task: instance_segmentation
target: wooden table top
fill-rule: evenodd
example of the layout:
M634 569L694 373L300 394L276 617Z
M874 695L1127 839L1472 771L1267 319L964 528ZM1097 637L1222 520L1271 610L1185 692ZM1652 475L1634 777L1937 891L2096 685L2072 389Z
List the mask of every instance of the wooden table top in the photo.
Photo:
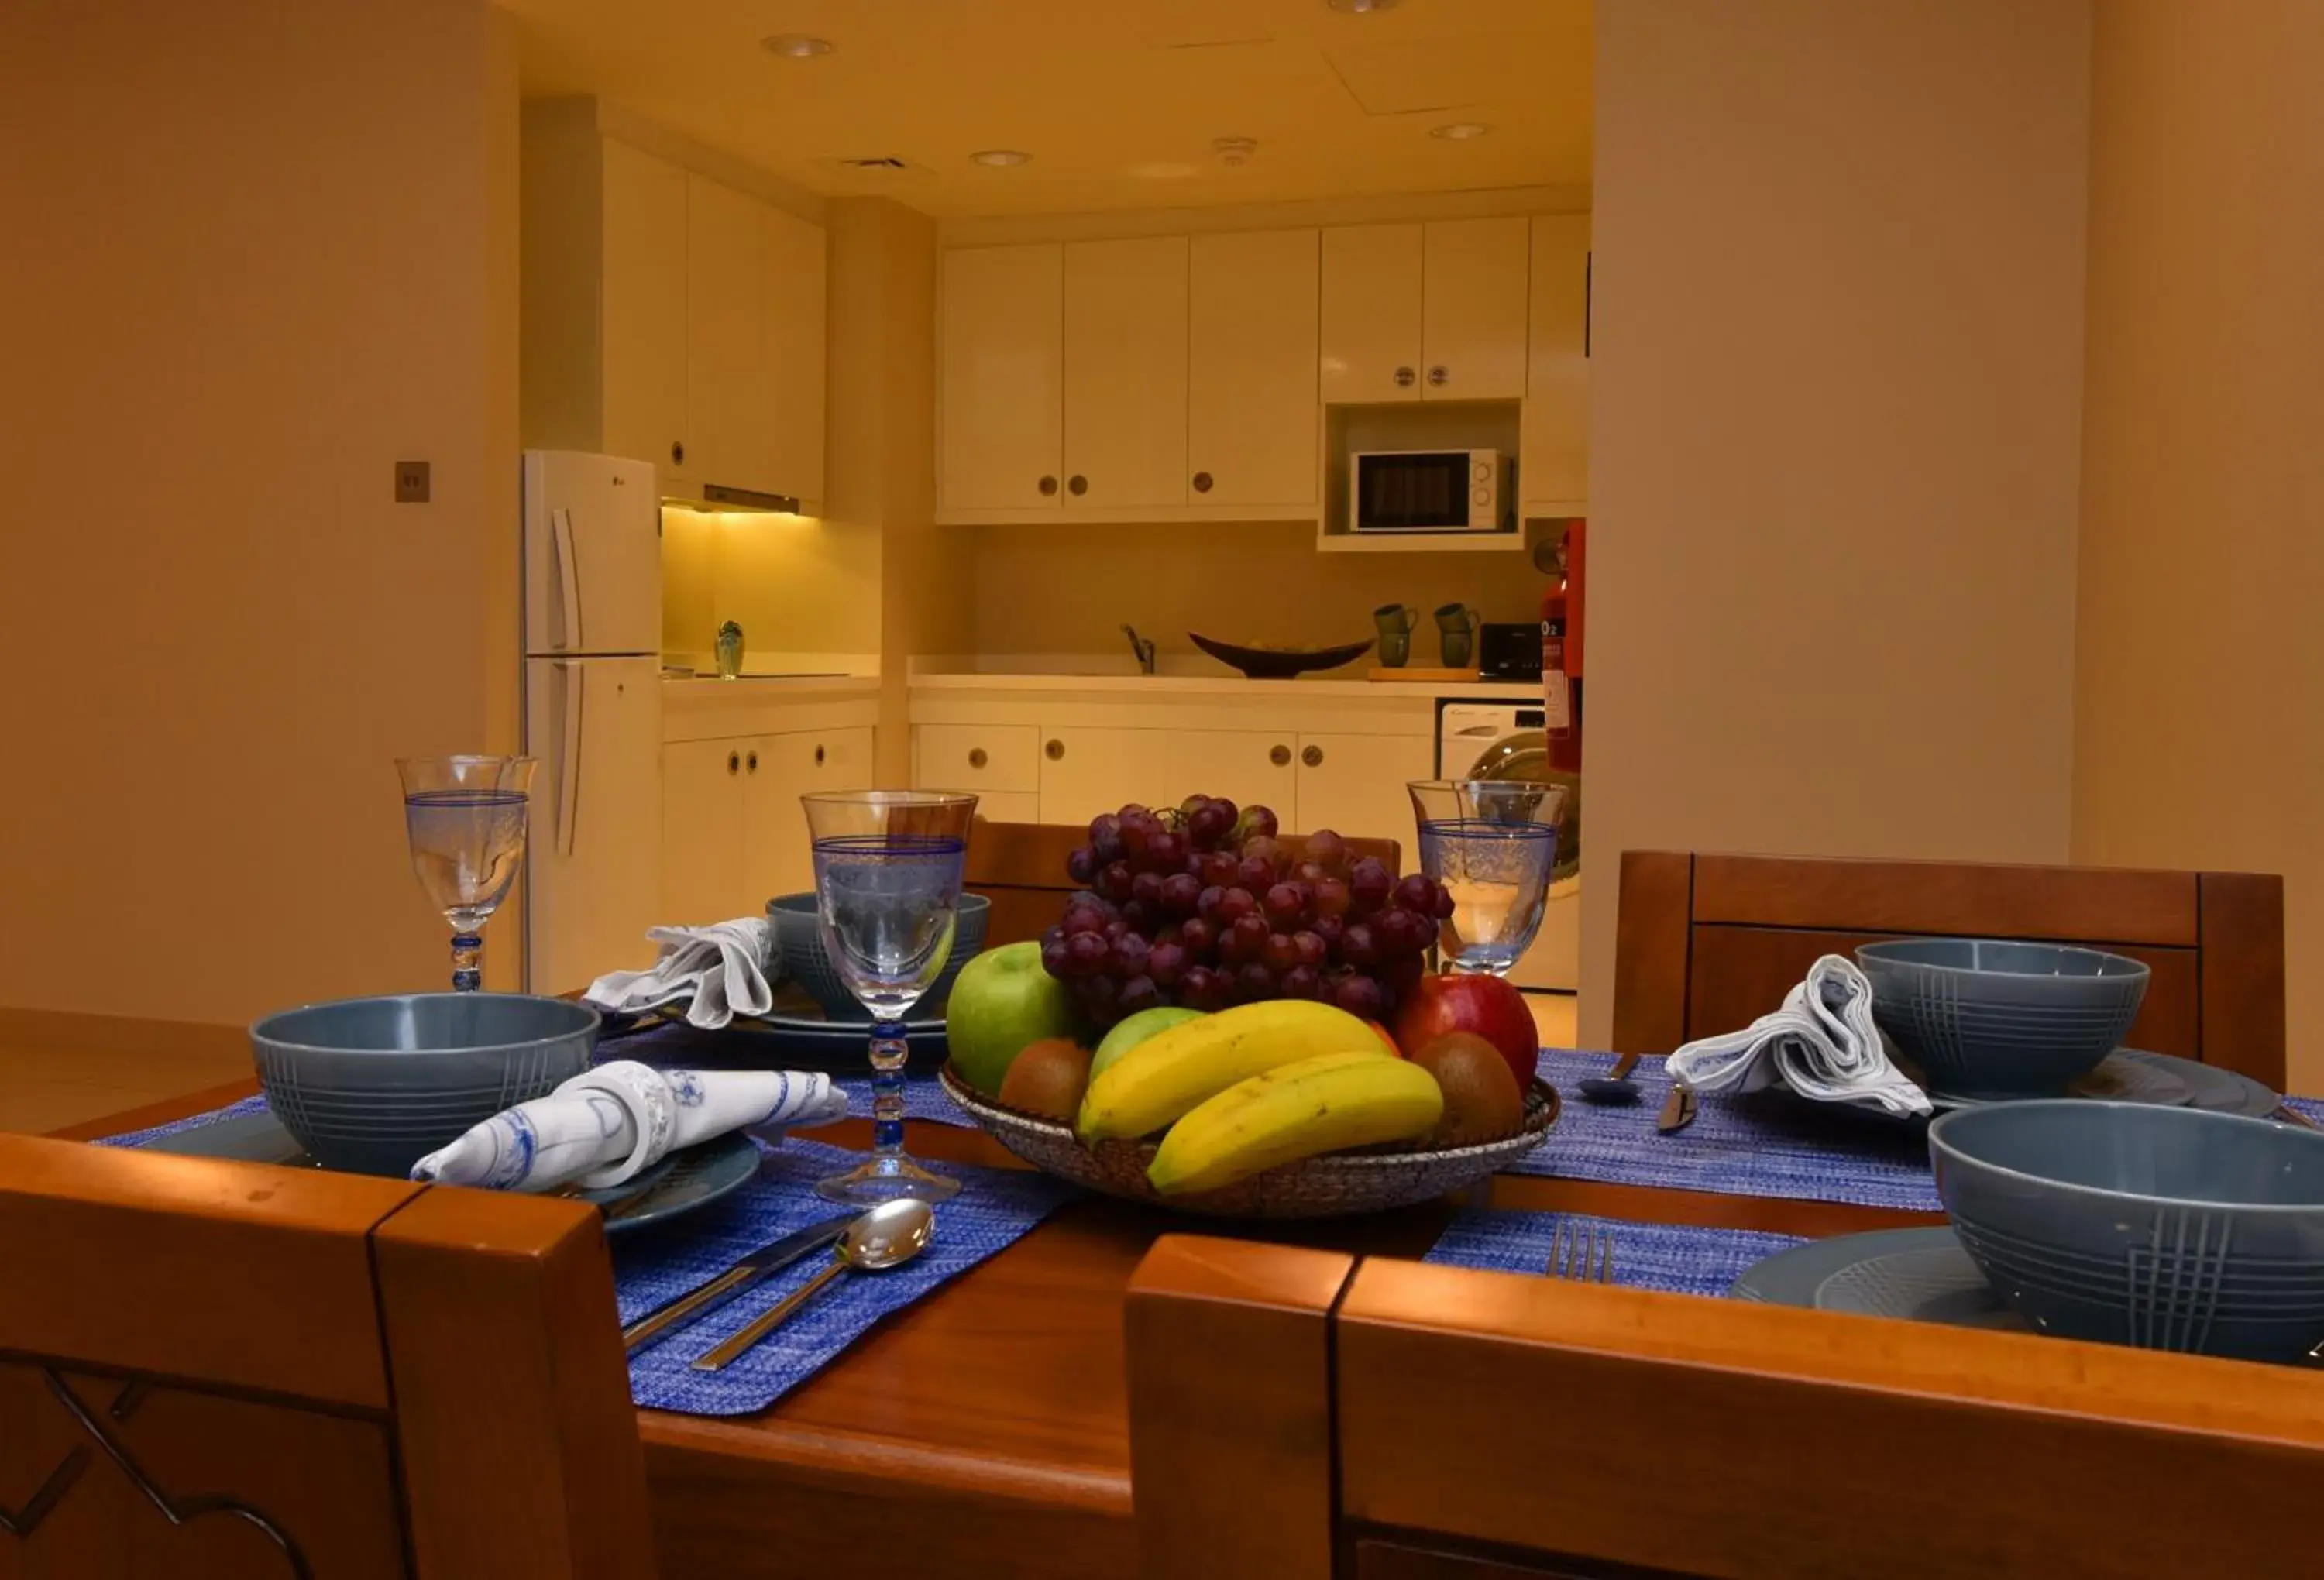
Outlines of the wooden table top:
M649 1410L640 1414L665 1574L834 1575L927 1560L931 1521L942 1521L945 1572L1055 1576L1134 1571L1122 1309L1131 1272L1157 1235L1186 1228L1380 1255L1420 1256L1451 1217L1443 1204L1361 1218L1254 1226L1194 1219L1092 1196L1071 1202L1015 1244L880 1327L770 1410L755 1417L715 1419ZM1936 1214L1504 1175L1490 1182L1489 1205L1815 1236L1944 1221ZM255 1083L234 1083L56 1133L83 1140L167 1122L249 1096ZM908 1150L930 1160L1022 1167L982 1132L917 1122L908 1125ZM854 1119L805 1134L858 1149L870 1145L870 1122Z

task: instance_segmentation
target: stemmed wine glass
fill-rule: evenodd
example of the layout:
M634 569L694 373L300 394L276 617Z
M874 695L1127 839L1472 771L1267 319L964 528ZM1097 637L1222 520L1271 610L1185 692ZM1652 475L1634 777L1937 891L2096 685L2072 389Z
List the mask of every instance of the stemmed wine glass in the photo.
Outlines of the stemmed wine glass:
M452 924L453 989L474 992L481 987L482 925L506 896L521 868L526 847L528 794L537 759L526 757L457 756L397 759L404 793L408 841L415 871L425 891Z
M864 1206L905 1197L939 1202L958 1192L960 1182L922 1167L904 1154L903 1090L907 1054L905 1015L938 978L948 960L963 882L967 839L977 799L973 794L872 790L811 793L801 796L812 841L819 926L825 950L846 986L872 1017L870 1054L873 1072L874 1150L859 1166L817 1182L825 1199Z
M1453 903L1452 914L1440 923L1438 943L1450 970L1505 977L1531 945L1541 925L1555 865L1558 833L1567 795L1564 785L1524 781L1473 779L1415 781L1407 785L1418 823L1421 870L1444 886Z

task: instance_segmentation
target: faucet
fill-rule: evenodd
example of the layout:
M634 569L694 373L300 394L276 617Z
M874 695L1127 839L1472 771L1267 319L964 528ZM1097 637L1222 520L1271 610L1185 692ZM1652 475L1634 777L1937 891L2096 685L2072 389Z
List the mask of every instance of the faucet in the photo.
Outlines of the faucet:
M1129 639L1143 675L1153 675L1156 672L1156 646L1151 640L1141 638L1133 626L1124 622L1120 629Z

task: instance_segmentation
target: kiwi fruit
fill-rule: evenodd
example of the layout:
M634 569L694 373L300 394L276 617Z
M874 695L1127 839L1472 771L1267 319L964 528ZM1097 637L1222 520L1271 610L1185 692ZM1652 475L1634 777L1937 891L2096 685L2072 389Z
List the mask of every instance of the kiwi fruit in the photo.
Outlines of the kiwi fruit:
M1432 1147L1452 1147L1476 1144L1516 1134L1524 1124L1524 1098L1507 1061L1491 1043L1471 1033L1452 1033L1428 1042L1409 1055L1410 1061L1428 1070L1444 1093L1443 1116L1427 1139Z
M1091 1052L1065 1038L1040 1040L1024 1048L1010 1064L997 1097L1003 1106L1066 1124L1074 1121L1090 1078Z

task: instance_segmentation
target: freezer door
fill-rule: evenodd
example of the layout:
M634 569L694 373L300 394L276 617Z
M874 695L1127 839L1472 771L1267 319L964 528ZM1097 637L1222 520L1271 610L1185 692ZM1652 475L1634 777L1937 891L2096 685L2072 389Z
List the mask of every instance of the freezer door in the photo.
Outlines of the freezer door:
M526 749L540 760L531 799L527 868L527 987L536 994L576 991L609 970L649 965L656 951L642 936L656 921L659 900L661 697L658 657L622 658L533 658L526 663Z
M659 653L661 620L659 515L654 468L649 464L576 452L532 451L524 459L525 649L528 655Z

